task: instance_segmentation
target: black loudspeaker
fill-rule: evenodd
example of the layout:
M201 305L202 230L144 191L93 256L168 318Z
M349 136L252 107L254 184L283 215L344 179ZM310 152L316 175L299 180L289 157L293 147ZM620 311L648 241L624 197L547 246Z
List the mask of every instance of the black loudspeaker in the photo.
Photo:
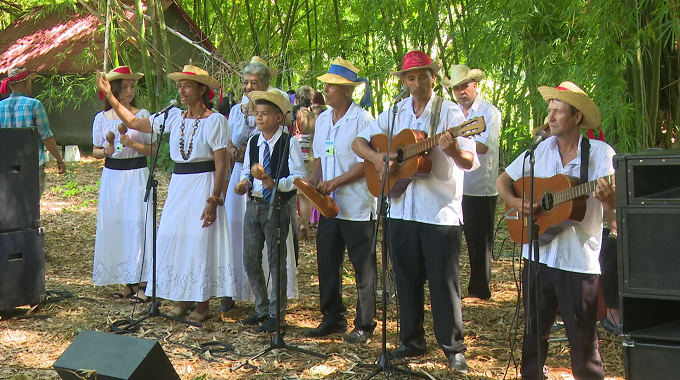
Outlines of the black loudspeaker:
M680 205L680 149L673 150L654 150L635 154L619 155L615 156L614 161L616 180L617 207L661 205Z
M63 380L79 380L86 379L109 380L180 380L172 365L160 345L157 341L93 331L82 331L52 366ZM96 371L96 376L89 371Z
M0 208L0 232L25 228L32 228L39 227L40 213L39 172L39 134L35 128L0 128Z
M668 380L680 378L676 366L680 357L680 345L669 342L662 344L651 341L649 342L640 342L624 340L623 345L625 356L625 379L630 380L650 380L659 379Z
M44 237L42 228L36 228L0 233L0 310L6 310L20 305L37 304L43 301L45 297L45 266Z

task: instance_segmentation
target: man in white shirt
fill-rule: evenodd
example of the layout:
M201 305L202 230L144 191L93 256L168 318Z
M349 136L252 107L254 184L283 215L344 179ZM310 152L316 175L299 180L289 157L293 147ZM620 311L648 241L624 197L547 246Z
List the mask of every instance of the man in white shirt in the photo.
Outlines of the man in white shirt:
M339 214L333 220L320 215L317 233L317 254L321 310L323 319L320 325L305 334L311 338L347 331L346 310L342 296L342 266L345 248L355 270L357 289L357 305L353 331L345 338L349 343L365 342L371 337L375 328L377 277L376 256L371 254L371 243L375 225L373 215L376 205L375 198L369 193L364 174L364 165L351 149L352 142L359 132L366 128L375 119L352 100L353 91L364 79L358 77L358 70L351 62L338 58L332 62L329 72L317 78L325 84L324 91L326 103L330 108L319 116L316 122L313 149L315 161L310 181L321 193L330 195L338 204ZM371 89L365 88L369 95Z
M400 314L401 331L400 336L402 344L394 353L395 358L422 355L426 352L425 332L423 328L424 310L424 285L427 280L429 285L435 337L448 359L450 367L456 372L467 373L468 367L464 355L466 348L463 343L463 325L461 311L459 267L462 216L461 203L464 171L473 170L479 166L474 140L461 137L454 138L450 133L443 133L438 142L439 146L431 149L432 169L427 176L413 180L402 195L391 200L385 237L388 241L392 255L399 302L402 307ZM424 52L412 51L405 55L401 71L390 71L392 75L399 76L412 95L399 103L394 128L395 135L406 129L420 130L429 134L434 100L433 86L440 64L431 60ZM374 135L387 132L392 123L392 111L387 110L355 139L352 145L353 150L378 172L382 173L386 153L373 151L368 143ZM464 122L464 117L460 109L451 102L443 99L435 132L441 133Z
M598 279L600 268L598 258L602 241L602 215L612 215L616 205L615 194L611 185L601 177L614 173L613 162L614 150L603 141L589 140L588 181L597 180L597 190L586 200L586 213L582 222L576 225L561 226L560 231L551 239L545 239L546 233L539 238L540 274L538 288L540 295L540 329L530 326L531 333L524 335L521 367L522 379L530 380L540 378L548 350L548 338L558 307L567 332L570 347L573 376L578 380L592 380L603 379L604 371L598 349L598 340L596 332ZM557 88L539 87L539 91L548 104L549 127L553 135L540 144L535 151L535 176L546 178L559 174L580 177L583 141L587 139L581 135L579 128L593 129L599 126L601 118L598 108L582 89L570 82L563 82ZM529 174L529 164L527 159L523 174L522 167L526 157L522 153L497 180L497 187L500 195L509 206L528 215L530 206L534 208L534 212L540 213L542 209L538 203L532 205L513 193L512 183ZM534 301L535 283L530 290L523 286L524 307L526 313L528 300ZM525 260L529 258L528 245L524 245L525 268L523 276L526 285L528 273ZM537 321L536 308L533 304L527 320ZM536 333L541 335L541 346L539 350Z
M468 249L470 268L470 276L467 300L479 299L488 300L491 296L490 288L494 227L497 197L496 181L498 177L499 162L499 138L501 123L501 112L477 92L478 82L484 78L483 70L471 69L465 65L455 65L451 71L451 80L442 79L442 86L453 88L454 95L467 121L482 115L486 124L486 131L474 137L481 167L465 174L462 205L465 222L463 227Z

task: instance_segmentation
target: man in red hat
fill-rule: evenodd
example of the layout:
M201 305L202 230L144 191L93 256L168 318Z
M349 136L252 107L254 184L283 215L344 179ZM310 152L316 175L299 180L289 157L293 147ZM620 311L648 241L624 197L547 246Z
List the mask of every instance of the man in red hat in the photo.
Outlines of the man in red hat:
M31 92L32 82L35 76L23 67L14 67L8 71L8 75L0 85L0 94L8 94L8 86L12 91L11 95L0 102L0 128L25 128L36 127L41 138L39 149L40 181L40 195L45 190L45 164L46 160L45 147L56 158L59 175L65 173L66 167L49 126L49 122L44 107L40 101L29 96Z
M402 344L394 353L395 358L422 355L426 352L425 332L423 328L424 310L424 283L429 282L431 305L436 339L447 357L449 366L458 373L467 373L468 367L464 355L463 332L459 264L463 219L461 202L464 172L476 169L479 165L474 140L444 133L439 141L439 145L431 150L432 170L426 177L413 180L402 195L391 200L386 238L390 242L399 302L403 307L400 313L401 332L400 337ZM441 107L437 110L433 86L440 64L431 60L424 52L410 51L403 59L402 71L389 71L401 79L412 95L399 103L394 128L394 135L405 129L421 130L431 135L443 132L464 122L463 112L450 101L439 98ZM388 110L358 134L352 145L354 152L382 174L385 154L374 151L367 142L375 135L387 132L392 123L392 111Z
M522 352L521 370L522 380L542 379L548 348L548 337L558 309L565 326L569 342L573 375L576 380L601 380L605 375L598 348L598 338L596 329L597 315L598 276L600 272L599 255L602 244L602 213L607 217L609 225L616 225L613 219L616 200L614 189L603 177L614 173L613 160L615 152L611 146L601 141L588 139L581 134L580 128L593 129L600 125L601 116L598 108L583 90L571 82L563 82L557 87L539 87L539 91L548 105L548 122L552 136L541 143L535 150L535 177L546 178L559 174L581 177L588 181L597 180L597 190L587 199L586 213L581 224L560 226L559 231L552 234L544 234L539 237L540 274L538 283L527 284L528 273L526 264L523 275L526 286L522 287L527 320L537 321L537 309L535 304L527 312L527 302L537 286L540 293L540 330L533 326L525 330ZM531 205L513 192L512 182L528 175L530 167L526 155L522 153L497 180L498 192L507 205L528 215L531 206L539 214L544 209L538 204ZM523 248L523 259L529 260L528 243ZM588 162L587 168L581 169L581 162ZM537 333L541 338L541 344L539 349Z

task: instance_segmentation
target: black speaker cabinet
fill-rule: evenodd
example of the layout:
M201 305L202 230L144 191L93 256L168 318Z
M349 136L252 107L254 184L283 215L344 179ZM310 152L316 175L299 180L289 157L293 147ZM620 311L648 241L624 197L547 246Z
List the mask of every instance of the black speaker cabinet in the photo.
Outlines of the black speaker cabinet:
M653 150L640 153L615 156L614 161L616 179L617 207L623 207L631 205L680 205L680 150Z
M0 310L6 310L21 305L36 304L42 302L45 297L45 267L44 236L41 228L34 228L8 232L0 233Z
M133 337L86 330L81 332L53 365L56 371L63 380L80 380L84 379L111 380L176 380L180 379L160 345L157 341ZM95 371L97 375L85 375L84 371Z
M680 379L680 374L675 366L680 360L680 344L669 341L665 342L625 340L622 343L625 356L625 380L665 380Z
M680 300L680 207L676 206L661 207L657 206L619 208L618 214L619 224L619 236L618 247L621 260L620 273L623 277L621 292L625 294L630 294L658 296L670 296Z
M31 227L38 227L40 218L39 167L39 157L38 153L39 141L39 134L35 128L0 128L0 232Z

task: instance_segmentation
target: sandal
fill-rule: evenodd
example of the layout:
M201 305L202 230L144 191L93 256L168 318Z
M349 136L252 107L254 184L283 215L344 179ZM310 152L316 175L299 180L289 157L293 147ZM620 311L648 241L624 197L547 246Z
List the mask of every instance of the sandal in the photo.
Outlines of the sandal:
M195 311L192 311L188 317L187 318L188 321L193 322L203 322L206 318L207 314L209 313L209 309L202 314Z
M149 297L145 294L146 286L139 286L138 290L136 294L129 297L130 299L130 303L137 304L143 304L149 301L151 297Z
M181 307L182 306L177 306L169 312L167 314L168 316L177 318L180 317L184 316L188 310L192 309L196 305L192 303L185 308Z
M138 292L139 287L139 283L134 283L136 284L126 284L124 290L129 288L130 292L126 294L121 292L112 294L111 297L115 299L123 299L129 297L133 295ZM136 291L134 288L134 286L138 288Z

